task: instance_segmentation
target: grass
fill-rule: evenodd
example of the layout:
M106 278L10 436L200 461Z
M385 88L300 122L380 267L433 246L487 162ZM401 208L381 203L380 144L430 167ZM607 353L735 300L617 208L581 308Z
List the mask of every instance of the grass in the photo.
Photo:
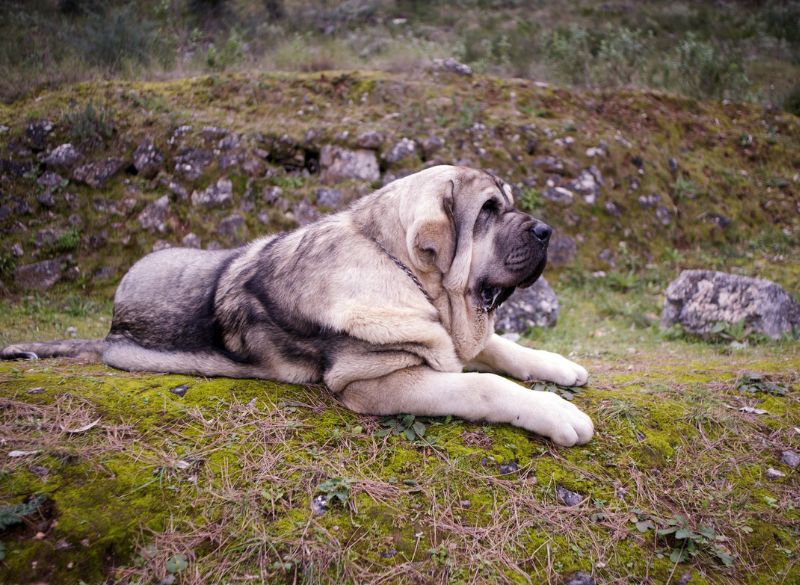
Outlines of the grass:
M385 421L348 412L320 387L299 387L256 381L131 374L107 368L46 361L0 364L0 422L5 450L36 451L31 455L2 461L0 500L13 507L42 496L49 504L1 537L6 552L0 571L5 580L79 578L87 581L151 582L174 575L183 583L247 580L362 583L414 578L438 582L553 582L582 570L609 584L648 579L675 583L685 574L703 583L790 583L798 578L796 474L779 463L781 450L798 448L800 346L796 342L772 343L731 351L727 346L664 340L655 327L635 328L622 311L597 310L595 290L556 283L564 309L557 328L526 338L536 346L565 353L590 368L593 381L572 400L594 418L598 434L589 445L565 450L512 427L439 419ZM73 323L80 331L95 332L109 305L75 311L75 302L54 295L15 309L0 328L8 340L46 335L61 323ZM788 390L785 395L740 390L742 372L759 372ZM570 508L556 498L557 486L579 493L582 502ZM638 290L623 298L611 288L606 304L618 306L642 299ZM322 495L329 499L322 515L312 511L312 501ZM767 467L784 470L785 478L767 480ZM742 405L765 409L766 416L741 413ZM185 383L189 389L182 398L169 390ZM24 313L29 321L11 326Z

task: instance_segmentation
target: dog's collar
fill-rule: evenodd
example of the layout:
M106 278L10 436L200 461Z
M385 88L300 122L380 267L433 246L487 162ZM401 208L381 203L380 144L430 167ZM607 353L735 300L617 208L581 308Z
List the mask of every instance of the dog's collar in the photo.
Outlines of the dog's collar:
M420 281L410 268L404 263L390 252L376 239L370 235L365 233L364 235L370 240L399 268L410 278L431 304L434 304L433 300L425 289Z

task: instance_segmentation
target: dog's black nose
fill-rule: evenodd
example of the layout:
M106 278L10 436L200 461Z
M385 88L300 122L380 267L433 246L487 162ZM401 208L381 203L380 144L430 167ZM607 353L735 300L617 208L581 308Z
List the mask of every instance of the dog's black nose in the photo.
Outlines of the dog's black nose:
M552 233L552 228L548 225L542 222L538 222L530 229L536 239L544 243L548 241Z

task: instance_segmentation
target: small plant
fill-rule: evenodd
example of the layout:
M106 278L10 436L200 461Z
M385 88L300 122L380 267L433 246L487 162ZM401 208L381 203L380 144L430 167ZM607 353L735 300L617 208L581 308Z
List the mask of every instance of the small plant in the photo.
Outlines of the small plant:
M338 477L326 480L318 486L318 491L326 497L328 502L338 501L342 507L346 507L348 503L351 491L351 482L347 479Z
M786 387L767 380L763 374L755 372L745 372L737 378L735 386L738 391L749 393L766 393L778 396L785 396L789 390Z
M426 423L411 414L408 414L395 417L386 417L379 422L384 428L376 433L379 436L386 436L390 434L397 435L402 435L409 441L421 440L424 439L427 427Z
M1 532L12 526L22 523L25 517L30 516L39 511L46 502L48 497L42 495L37 495L27 502L14 505L10 505L0 506L0 532Z
M525 188L522 192L518 205L521 210L532 213L540 209L543 201L540 193L537 189L531 188Z
M656 535L664 540L671 546L670 559L675 564L685 562L704 550L715 557L723 564L728 567L733 566L734 558L728 549L722 545L728 538L715 532L713 528L702 525L692 528L684 516L677 514L666 520L657 518L638 509L633 511L636 515L635 524L637 530L642 533L655 530Z
M67 127L72 140L88 146L94 146L112 138L115 132L114 112L110 108L97 107L90 101L82 108L76 107L63 115L63 125Z
M536 382L531 389L538 391L543 391L552 392L557 394L568 401L572 401L576 395L578 395L582 393L581 389L577 387L571 387L563 386L552 383Z

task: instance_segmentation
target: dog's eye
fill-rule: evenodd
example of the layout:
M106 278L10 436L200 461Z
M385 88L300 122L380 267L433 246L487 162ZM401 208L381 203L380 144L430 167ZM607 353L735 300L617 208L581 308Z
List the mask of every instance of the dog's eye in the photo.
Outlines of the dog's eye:
M481 213L495 214L499 212L499 206L496 200L492 199L488 199L484 204L481 209Z

